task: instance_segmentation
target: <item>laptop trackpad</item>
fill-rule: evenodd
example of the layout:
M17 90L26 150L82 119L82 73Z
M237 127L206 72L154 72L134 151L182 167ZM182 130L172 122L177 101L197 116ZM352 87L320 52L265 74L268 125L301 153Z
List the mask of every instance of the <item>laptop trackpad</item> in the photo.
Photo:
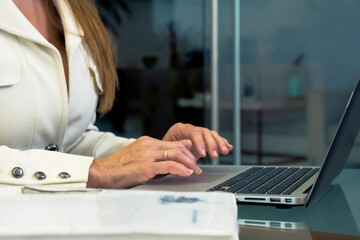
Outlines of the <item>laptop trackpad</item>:
M169 175L153 182L152 183L156 183L159 184L159 182L166 182L167 185L176 184L185 184L192 183L190 184L197 183L210 183L219 179L227 175L223 173L205 173L203 174L198 175L194 175L187 177L183 177L176 175ZM147 183L147 184L151 184L151 182L151 181Z

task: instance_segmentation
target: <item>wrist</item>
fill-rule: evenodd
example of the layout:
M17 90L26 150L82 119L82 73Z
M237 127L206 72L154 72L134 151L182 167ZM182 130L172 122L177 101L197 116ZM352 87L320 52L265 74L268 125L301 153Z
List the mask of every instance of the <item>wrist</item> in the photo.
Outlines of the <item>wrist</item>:
M98 163L99 159L94 159L92 164L90 166L88 176L88 180L86 186L88 188L100 188L101 186L101 171L99 168L100 165Z

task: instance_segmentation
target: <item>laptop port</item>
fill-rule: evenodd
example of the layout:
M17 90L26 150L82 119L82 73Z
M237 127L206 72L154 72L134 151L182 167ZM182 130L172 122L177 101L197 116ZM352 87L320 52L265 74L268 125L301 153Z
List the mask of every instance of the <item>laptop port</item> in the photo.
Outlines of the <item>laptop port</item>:
M275 202L280 203L281 201L281 199L279 198L270 198L270 202Z
M287 228L292 229L293 227L292 223L285 223L285 228Z
M287 203L292 203L292 199L286 198L285 201Z
M265 201L265 198L260 198L250 197L246 197L244 198L245 202L246 200L250 201L248 200L253 201Z
M245 220L244 224L245 223L246 224L257 225L261 225L265 226L266 224L266 222L261 221L249 220Z
M270 226L272 227L276 227L280 228L281 227L281 223L279 222L270 222Z

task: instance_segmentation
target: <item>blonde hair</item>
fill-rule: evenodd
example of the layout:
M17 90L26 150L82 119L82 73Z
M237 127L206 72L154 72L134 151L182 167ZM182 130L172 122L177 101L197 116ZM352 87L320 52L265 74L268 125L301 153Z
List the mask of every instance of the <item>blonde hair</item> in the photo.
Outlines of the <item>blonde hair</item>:
M118 78L115 63L115 49L110 36L107 30L103 24L98 13L95 3L95 0L67 0L66 3L71 10L77 25L81 28L84 34L82 38L82 43L86 52L92 59L97 69L103 90L102 96L101 94L97 111L102 115L111 110L115 97L116 89L118 86ZM61 23L60 19L55 19L59 27ZM55 4L53 7L53 12L55 9Z

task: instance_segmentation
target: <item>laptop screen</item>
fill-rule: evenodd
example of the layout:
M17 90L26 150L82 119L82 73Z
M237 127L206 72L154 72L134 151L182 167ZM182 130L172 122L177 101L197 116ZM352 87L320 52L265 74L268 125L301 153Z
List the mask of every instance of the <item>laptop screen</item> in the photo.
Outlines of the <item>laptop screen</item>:
M351 151L360 128L360 79L356 85L352 93L346 106L342 117L340 121L336 132L334 136L324 160L321 170L315 183L310 193L309 198L306 205L308 205L310 201L319 196L327 189L333 179L341 172L345 165Z

